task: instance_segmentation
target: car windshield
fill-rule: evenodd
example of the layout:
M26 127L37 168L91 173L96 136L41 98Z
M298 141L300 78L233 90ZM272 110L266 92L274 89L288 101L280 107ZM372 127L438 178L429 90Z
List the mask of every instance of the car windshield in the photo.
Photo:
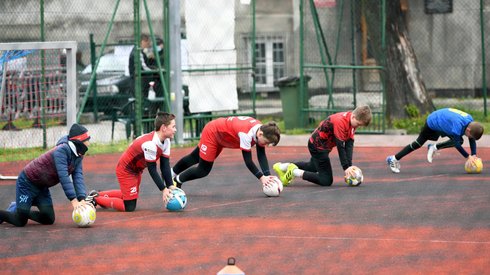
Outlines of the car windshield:
M128 57L123 55L117 56L112 53L104 55L103 55L100 60L99 64L97 68L97 73L109 73L116 72L125 73L126 69L128 65ZM82 74L90 74L92 71L92 67L90 63L82 72Z

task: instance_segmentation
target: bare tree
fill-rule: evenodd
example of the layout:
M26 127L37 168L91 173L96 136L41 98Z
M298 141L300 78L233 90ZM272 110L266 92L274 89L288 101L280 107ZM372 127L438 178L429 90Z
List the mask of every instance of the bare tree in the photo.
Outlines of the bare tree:
M377 0L365 0L363 3L363 10L367 19L367 23L372 49L378 64L384 65L386 69L384 76L386 79L386 108L388 121L391 123L392 119L404 118L408 117L407 106L415 106L421 114L432 112L435 109L431 99L428 94L419 69L416 56L410 40L406 20L406 15L402 10L400 4L400 0L386 0L386 49L383 49L381 42L381 32L382 16L381 1ZM384 58L386 55L386 63Z

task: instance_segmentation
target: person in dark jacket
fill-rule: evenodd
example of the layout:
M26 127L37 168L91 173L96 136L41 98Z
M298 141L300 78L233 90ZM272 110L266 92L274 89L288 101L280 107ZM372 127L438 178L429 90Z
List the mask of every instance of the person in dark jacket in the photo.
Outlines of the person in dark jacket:
M11 203L7 210L0 210L0 224L4 221L18 227L22 227L26 225L29 219L39 223L48 225L54 223L55 217L52 200L49 188L60 183L66 196L71 203L74 209L89 202L85 201L87 195L83 175L82 160L90 144L90 137L87 130L84 126L77 124L73 124L70 129L69 134L60 138L55 147L28 163L20 173L16 182L16 201ZM31 206L36 206L39 210L31 210Z
M131 79L131 84L134 93L136 87L134 86L136 78L135 57L139 56L141 68L141 90L143 99L148 97L148 91L150 87L150 82L154 82L154 88L156 91L161 88L159 88L159 83L156 78L154 74L145 73L145 71L151 71L152 69L150 65L151 61L147 54L151 53L152 47L150 36L147 34L141 34L140 44L140 48L134 47L131 52L129 58L129 62L128 66ZM139 49L139 54L137 53ZM161 94L157 96L162 96Z

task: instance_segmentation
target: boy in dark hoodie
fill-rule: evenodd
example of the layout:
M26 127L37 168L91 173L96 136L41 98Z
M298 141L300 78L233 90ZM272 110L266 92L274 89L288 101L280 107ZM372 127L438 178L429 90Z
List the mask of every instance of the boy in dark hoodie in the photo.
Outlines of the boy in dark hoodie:
M70 129L69 135L61 137L54 148L28 163L20 173L16 182L16 201L11 203L7 210L0 210L0 224L4 221L19 227L25 226L30 219L41 224L54 224L55 217L52 200L49 188L60 182L66 196L71 203L74 209L85 204L86 190L83 178L82 165L82 161L90 143L90 137L87 130L84 126L77 124L73 124ZM31 206L36 206L39 210L31 210Z

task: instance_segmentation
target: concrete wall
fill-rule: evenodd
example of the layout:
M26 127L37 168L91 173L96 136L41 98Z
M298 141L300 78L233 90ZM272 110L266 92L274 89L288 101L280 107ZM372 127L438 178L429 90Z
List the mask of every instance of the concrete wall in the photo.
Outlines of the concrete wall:
M407 14L410 38L417 56L419 67L426 85L429 90L437 93L459 95L451 91L465 91L462 95L474 95L475 87L481 87L481 54L480 5L479 1L465 0L453 1L453 12L445 14L425 14L424 1L417 1L409 1L409 8ZM337 36L338 20L339 16L338 11L342 1L337 1L337 8L317 8L323 31L331 54L335 52L335 43L339 43L338 54L338 64L350 64L352 59L351 50L351 35L349 17L349 1L344 2L344 12L340 27L340 36ZM306 12L305 24L307 28L304 41L305 49L305 63L320 63L320 57L309 8ZM316 71L309 72L313 77L309 87L321 87L326 85L323 74ZM352 85L348 75L342 75L341 70L336 80L336 88L348 87ZM485 21L485 30L490 30L490 1L484 1ZM356 24L356 48L360 50L360 35L359 28ZM490 39L487 33L486 44L490 46ZM487 47L487 65L490 58L489 50ZM490 72L487 68L487 82L490 77ZM355 59L359 61L359 51Z
M429 90L453 90L472 89L476 87L481 87L481 52L480 7L479 1L463 0L465 1L453 1L453 12L445 14L425 14L423 1L410 1L409 20L410 35L426 85ZM490 30L490 12L488 12L490 1L486 1L486 24L485 29ZM487 61L489 58L488 53L489 49L487 47ZM489 41L487 37L487 46Z
M44 12L45 30L45 41L72 40L79 42L79 49L83 51L85 64L89 62L89 34L93 32L96 43L102 42L109 27L109 22L116 8L116 0L92 1L45 0ZM41 34L40 25L40 1L19 0L4 0L0 2L2 34L0 38L0 42L15 42L40 41ZM133 1L120 1L114 20L111 33L108 40L110 44L120 39L133 37ZM160 0L147 0L151 15L153 28L156 34L162 35L162 5ZM143 6L142 7L142 30L148 33L148 26Z

